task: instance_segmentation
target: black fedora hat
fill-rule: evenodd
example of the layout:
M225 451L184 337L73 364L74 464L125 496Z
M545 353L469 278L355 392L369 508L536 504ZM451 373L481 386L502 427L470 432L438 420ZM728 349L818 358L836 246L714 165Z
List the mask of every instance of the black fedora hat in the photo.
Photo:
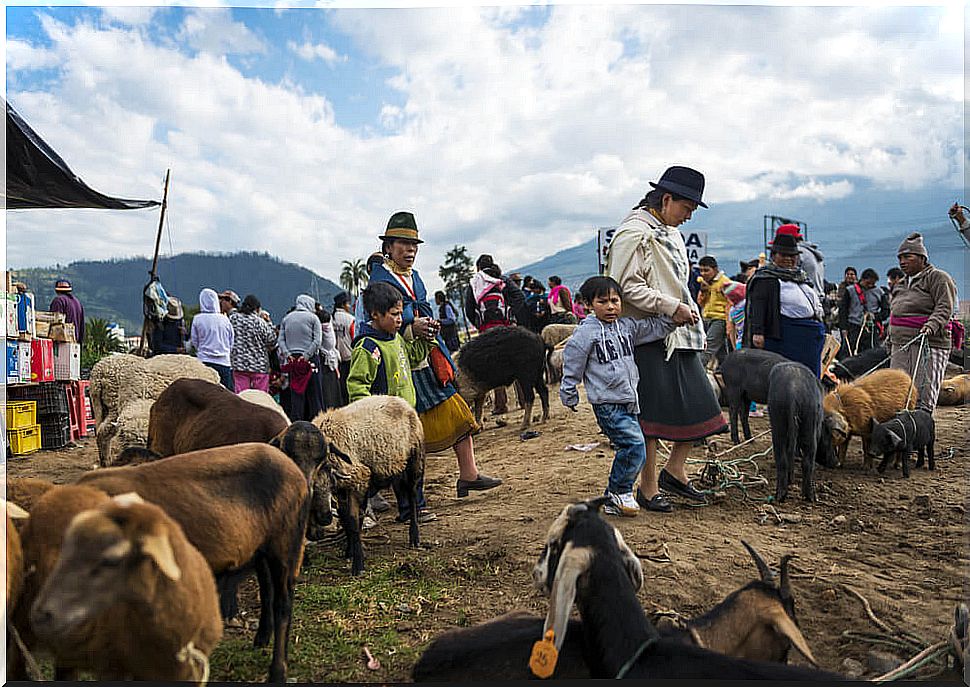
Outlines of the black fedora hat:
M705 179L703 174L691 168L682 166L671 166L663 174L658 182L650 182L651 187L674 194L695 202L700 206L705 208L709 207L701 200L705 184Z
M799 253L797 242L794 236L787 234L777 234L773 242L769 243L769 247L772 253L777 253L783 255L798 255Z
M415 243L424 243L418 237L418 230L415 219L413 214L409 212L397 212L391 216L388 222L387 228L384 235L377 237L382 240L403 240Z

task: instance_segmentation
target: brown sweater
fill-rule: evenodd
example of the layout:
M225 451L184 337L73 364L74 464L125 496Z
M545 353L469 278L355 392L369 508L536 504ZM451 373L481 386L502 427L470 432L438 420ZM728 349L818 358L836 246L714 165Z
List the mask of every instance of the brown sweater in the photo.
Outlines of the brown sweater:
M931 329L927 339L929 346L936 348L949 349L951 344L950 335L946 327L953 313L956 296L956 286L949 274L928 264L925 269L918 274L901 280L893 289L890 306L892 317L908 317L917 316L928 317L927 326ZM919 334L919 328L913 328L890 325L890 341L893 346L903 346Z

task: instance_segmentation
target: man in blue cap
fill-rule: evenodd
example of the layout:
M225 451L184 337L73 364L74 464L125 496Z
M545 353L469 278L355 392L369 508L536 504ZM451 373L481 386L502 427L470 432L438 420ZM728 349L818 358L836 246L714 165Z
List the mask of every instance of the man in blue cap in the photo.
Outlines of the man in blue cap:
M54 288L56 295L49 307L50 312L64 313L67 323L73 324L77 343L83 343L85 321L84 314L84 309L80 301L73 295L71 282L65 278L56 280Z

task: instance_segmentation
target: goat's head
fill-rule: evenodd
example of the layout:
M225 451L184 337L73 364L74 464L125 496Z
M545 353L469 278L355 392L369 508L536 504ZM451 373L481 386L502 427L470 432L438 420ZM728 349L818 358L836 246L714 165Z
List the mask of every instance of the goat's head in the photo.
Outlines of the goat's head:
M543 632L553 628L555 635L554 642L557 649L561 648L580 579L589 569L596 555L618 556L635 591L640 589L643 580L641 564L625 542L619 531L599 516L600 508L608 501L606 496L565 506L550 528L545 545L533 572L536 587L551 598Z
M31 622L37 635L46 640L68 646L87 637L92 623L118 603L130 602L141 603L150 602L160 585L179 580L182 574L172 547L170 533L178 526L158 507L144 502L136 493L119 495L95 509L80 512L72 520L66 531L58 560L31 609Z
M831 413L826 413L823 420L823 430L829 433L831 440L833 446L837 447L842 445L848 439L849 433L849 428L845 416L840 412L835 412Z
M749 612L757 617L768 636L758 637L754 631L751 632L751 641L764 643L775 641L778 645L773 651L771 647L757 647L766 654L751 656L765 660L784 661L790 643L814 665L818 665L797 624L794 598L791 592L788 566L792 557L788 555L783 556L780 562L780 573L777 577L753 546L744 540L740 540L754 560L759 572L760 580L747 585L736 593L738 598L735 603L745 607Z

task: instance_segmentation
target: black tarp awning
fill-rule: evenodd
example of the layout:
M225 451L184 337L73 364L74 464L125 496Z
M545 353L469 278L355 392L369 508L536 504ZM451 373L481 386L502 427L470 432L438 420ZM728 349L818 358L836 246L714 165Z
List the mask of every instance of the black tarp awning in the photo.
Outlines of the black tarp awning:
M140 209L158 206L159 202L152 200L134 200L106 196L92 189L73 173L62 159L20 116L10 105L6 103L6 209L47 208Z

